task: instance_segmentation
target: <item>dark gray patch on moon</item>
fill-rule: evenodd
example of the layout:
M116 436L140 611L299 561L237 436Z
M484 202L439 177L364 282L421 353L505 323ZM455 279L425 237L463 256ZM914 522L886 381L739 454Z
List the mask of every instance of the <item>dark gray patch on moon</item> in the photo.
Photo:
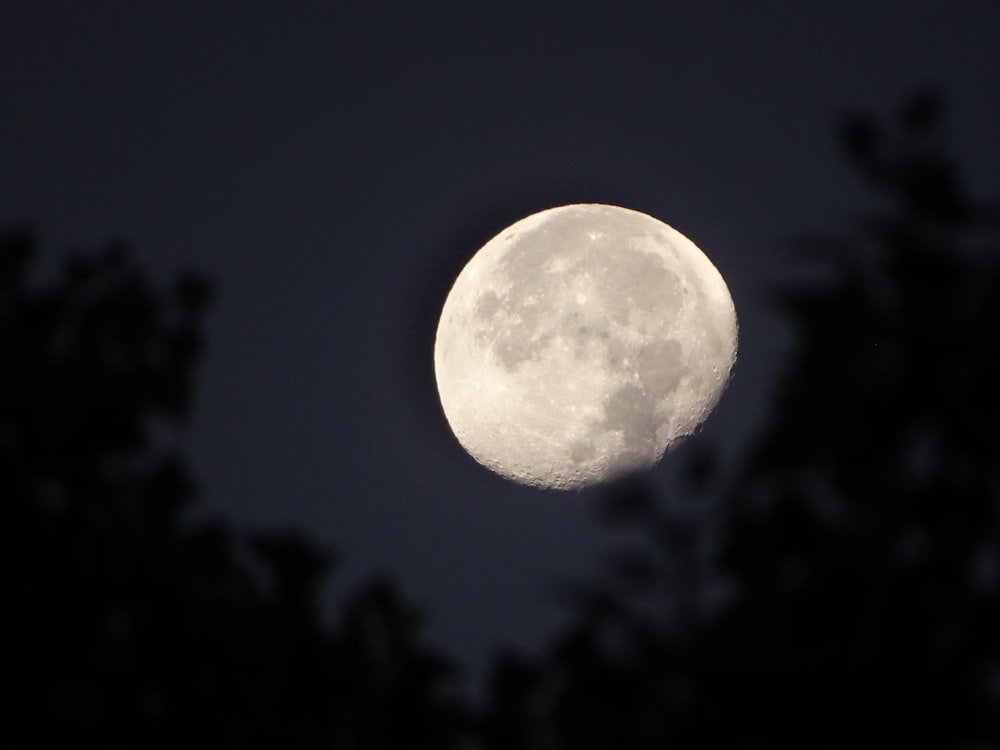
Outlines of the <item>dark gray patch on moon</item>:
M611 431L620 431L623 435L623 448L616 456L611 468L614 473L623 473L638 468L651 465L659 458L657 439L657 430L661 423L655 412L658 399L640 386L626 385L611 395L605 407L605 417L601 426Z
M636 369L641 386L649 393L655 393L661 400L678 388L687 369L683 360L683 351L680 343L673 339L652 341L645 345L639 354Z
M513 370L519 365L529 361L540 361L543 351L551 337L549 334L539 335L529 338L512 333L504 336L495 343L494 352L502 366L509 370Z
M476 303L475 310L475 316L481 321L486 321L490 319L497 313L501 306L500 298L494 291L486 291L481 294Z
M578 465L589 464L594 460L596 453L593 443L589 440L583 440L573 443L570 449L570 458L572 462Z
M637 321L630 316L633 310L642 313L656 311L659 322L667 322L679 312L682 300L680 279L666 268L661 257L647 252L626 247L615 254L614 261L606 269L603 278L604 293L608 303L608 314L617 323L624 326L634 325Z

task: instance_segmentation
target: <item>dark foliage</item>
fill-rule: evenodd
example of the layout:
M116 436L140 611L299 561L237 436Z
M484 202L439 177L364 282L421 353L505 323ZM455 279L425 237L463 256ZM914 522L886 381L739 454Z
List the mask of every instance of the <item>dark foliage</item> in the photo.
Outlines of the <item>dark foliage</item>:
M76 257L53 284L31 285L27 276L35 249L29 232L13 232L0 239L0 473L7 520L3 526L16 566L3 606L10 625L7 683L15 697L12 732L29 746L288 748L454 747L463 726L462 713L448 695L451 665L419 642L420 617L390 582L375 582L356 593L333 623L326 623L318 607L319 584L328 571L328 556L299 534L273 532L242 539L221 522L185 523L185 512L194 501L194 484L167 438L171 426L183 420L191 405L193 368L202 349L200 323L213 291L198 275L182 274L170 290L156 289L117 245L91 259Z

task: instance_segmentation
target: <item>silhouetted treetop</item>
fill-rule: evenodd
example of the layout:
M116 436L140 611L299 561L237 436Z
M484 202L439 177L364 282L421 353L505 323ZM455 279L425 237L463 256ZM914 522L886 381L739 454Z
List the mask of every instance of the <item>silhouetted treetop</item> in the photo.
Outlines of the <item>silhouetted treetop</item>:
M321 584L331 565L331 554L298 532L268 530L245 537L217 519L195 523L184 513L196 500L196 486L181 456L163 432L186 418L193 404L195 368L204 348L201 325L212 298L212 285L198 273L182 273L166 286L152 283L121 243L71 258L58 278L34 284L29 277L36 246L30 232L16 231L0 237L0 496L10 514L4 526L17 568L4 605L13 626L11 642L19 660L10 675L16 697L13 737L22 729L39 748L88 743L100 747L326 748L453 747L466 728L465 711L452 693L455 672L447 659L420 641L421 618L390 581L377 581L356 591L337 617L330 618L320 603Z

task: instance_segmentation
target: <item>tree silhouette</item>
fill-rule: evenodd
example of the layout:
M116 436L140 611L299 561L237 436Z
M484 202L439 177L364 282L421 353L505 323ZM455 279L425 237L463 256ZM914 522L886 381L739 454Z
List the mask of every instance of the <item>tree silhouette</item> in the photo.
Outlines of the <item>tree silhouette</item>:
M922 93L903 104L894 127L862 114L845 118L843 137L850 163L886 199L889 209L864 221L860 237L807 239L802 249L829 257L834 280L779 290L778 302L797 327L798 345L787 366L774 410L726 498L726 535L720 563L733 593L715 616L690 616L690 583L699 573L690 553L699 529L690 517L662 511L640 485L610 496L602 509L606 520L641 530L645 544L619 553L607 579L588 583L577 590L575 618L534 673L501 662L494 675L494 710L500 718L514 706L531 706L540 719L511 738L493 729L491 747L599 748L964 747L1000 747L1000 451L996 425L1000 420L1000 250L994 215L967 197L945 138L945 107L938 94ZM694 485L712 473L704 460L691 469ZM668 605L650 614L650 596Z
M24 229L0 237L0 450L2 495L8 514L4 529L15 566L5 598L12 668L7 672L15 703L11 736L29 738L32 746L53 747L86 744L102 747L454 747L464 730L463 709L451 695L451 663L419 642L420 616L390 581L375 581L357 591L333 623L324 618L318 603L319 583L329 571L329 555L297 533L271 531L243 539L218 520L195 524L185 517L196 498L195 486L169 438L169 426L182 422L191 407L194 368L202 348L200 324L212 295L211 284L195 274L182 273L167 291L154 287L118 243L91 257L75 256L57 281L35 285L28 279L35 241Z
M741 515L724 562L740 579L745 601L712 633L712 650L726 653L728 667L787 676L787 700L843 744L863 730L893 744L951 746L1000 738L1000 697L988 687L1000 664L1000 537L996 383L1000 382L1000 259L996 232L981 224L982 213L963 193L957 169L945 147L943 100L927 92L908 101L899 112L898 131L891 133L869 116L852 115L843 128L848 152L858 170L893 201L894 211L868 220L858 253L842 253L837 281L823 288L788 290L779 298L800 328L800 344L769 430L752 457L735 499ZM767 716L766 702L780 697L755 690L758 715ZM754 640L768 649L751 649Z

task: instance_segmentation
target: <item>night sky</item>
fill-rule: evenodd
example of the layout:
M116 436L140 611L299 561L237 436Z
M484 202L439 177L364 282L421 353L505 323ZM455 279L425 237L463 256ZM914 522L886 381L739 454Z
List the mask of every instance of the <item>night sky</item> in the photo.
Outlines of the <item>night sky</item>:
M942 89L951 101L952 133L974 194L996 194L1000 185L1000 4L993 2L680 3L576 2L466 2L121 2L9 3L0 12L0 226L31 221L52 264L70 248L96 248L114 237L129 241L139 261L162 278L186 265L202 269L219 285L196 414L183 439L203 491L203 509L241 524L301 528L335 550L343 564L331 584L331 602L351 583L380 570L393 574L430 615L428 635L474 667L501 643L535 648L560 620L551 595L554 582L597 571L606 534L591 514L595 492L562 494L519 488L478 467L453 439L439 407L431 368L434 330L447 290L466 260L490 237L526 214L569 202L605 202L642 210L676 227L703 248L729 283L741 325L740 353L732 385L702 431L646 477L666 489L692 445L720 445L730 464L753 437L791 338L767 305L772 284L810 271L809 259L789 251L791 237L801 232L847 230L872 199L845 168L835 141L836 116L851 108L889 115L902 98L927 84Z

